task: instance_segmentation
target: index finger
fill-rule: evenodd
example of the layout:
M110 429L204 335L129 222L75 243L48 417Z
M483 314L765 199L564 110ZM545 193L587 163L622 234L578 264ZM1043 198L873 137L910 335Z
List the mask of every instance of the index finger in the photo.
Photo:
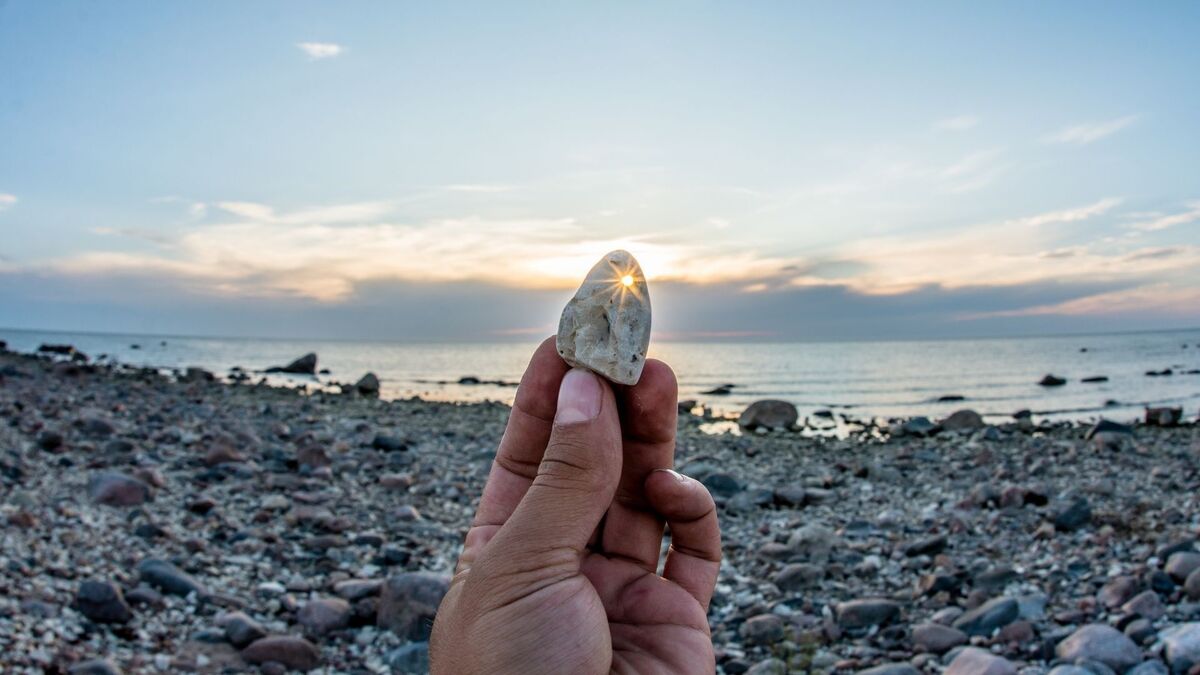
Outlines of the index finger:
M518 387L509 420L492 465L472 526L491 526L498 527L506 522L522 499L536 476L551 434L562 376L570 369L557 353L554 336L543 341L535 351Z

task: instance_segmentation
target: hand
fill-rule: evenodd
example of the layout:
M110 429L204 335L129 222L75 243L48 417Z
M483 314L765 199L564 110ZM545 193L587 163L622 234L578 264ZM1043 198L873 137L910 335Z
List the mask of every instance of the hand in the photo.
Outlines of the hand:
M603 379L583 369L569 369L556 353L553 337L538 347L524 376L450 588L437 613L431 640L431 662L434 675L469 675L479 673L712 673L716 668L706 613L717 577L721 552L719 527L712 498L701 483L668 470L673 466L678 391L672 370L660 361L648 360L639 384L614 390ZM673 539L661 577L657 573L665 521Z

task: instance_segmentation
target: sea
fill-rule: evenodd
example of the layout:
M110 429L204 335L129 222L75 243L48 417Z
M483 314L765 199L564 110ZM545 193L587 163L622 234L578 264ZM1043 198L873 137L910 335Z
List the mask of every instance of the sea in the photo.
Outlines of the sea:
M652 342L649 356L669 362L678 377L681 399L692 399L721 416L735 415L755 399L782 399L797 405L802 417L877 420L921 415L936 419L962 408L972 408L993 422L1008 419L1019 409L1050 419L1129 421L1141 417L1146 406L1182 406L1185 419L1196 419L1200 405L1200 328L1192 330L1015 338L896 341L785 342ZM369 370L380 378L383 398L417 398L468 402L490 400L511 403L518 382L537 341L492 343L421 343L172 336L0 330L10 350L30 352L45 343L69 343L92 357L171 371L197 365L224 376L236 367L254 373L314 351L326 373L315 377L269 376L275 384L313 389L354 381ZM1065 386L1045 387L1038 383L1047 373L1067 379ZM705 393L729 384L728 394ZM1084 383L1083 378L1106 377L1107 381Z

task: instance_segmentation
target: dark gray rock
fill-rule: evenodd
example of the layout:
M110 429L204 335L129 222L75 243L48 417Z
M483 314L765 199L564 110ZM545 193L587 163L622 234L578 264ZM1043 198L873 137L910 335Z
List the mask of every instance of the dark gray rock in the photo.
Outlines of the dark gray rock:
M377 397L380 392L380 382L377 376L373 372L368 372L361 377L354 385L354 389L361 395L369 397Z
M1187 577L1184 584L1184 590L1188 598L1192 600L1200 600L1200 569L1195 569Z
M1121 611L1128 615L1139 616L1154 622L1165 615L1166 610L1158 594L1151 590L1147 590L1135 596L1121 606Z
M857 599L837 604L836 609L837 622L844 628L854 629L887 624L899 618L901 611L900 605L894 601L883 599Z
M437 609L449 587L450 577L428 573L405 573L391 577L385 582L380 596L376 624L381 629L389 630L404 639L427 641Z
M955 412L940 422L940 426L945 430L950 431L970 431L982 428L986 425L980 414L973 410L967 409L963 409Z
M818 584L824 575L824 567L808 563L795 563L788 565L775 575L773 582L781 591L792 592L810 588Z
M904 554L908 557L914 557L922 555L936 555L944 551L948 543L947 537L943 535L937 535L910 542L903 547Z
M307 671L317 668L320 663L320 653L316 646L304 638L287 635L278 635L265 637L255 641L242 650L241 655L245 661L256 664L278 663L292 670Z
M199 597L205 597L207 592L203 585L191 576L174 565L164 560L151 558L144 560L138 565L137 570L142 581L169 594L184 596L194 593Z
M319 598L308 601L297 613L297 620L307 635L316 636L323 636L331 632L347 627L351 621L352 611L350 603L341 598Z
M958 629L971 636L989 636L996 630L1017 620L1019 616L1019 605L1015 599L1008 597L998 597L990 600L977 608L967 611L953 623L954 628Z
M94 622L123 624L133 618L133 614L123 595L121 588L114 583L109 581L88 580L83 582L78 589L74 603L75 609Z
M1061 499L1053 508L1050 518L1056 529L1065 532L1073 531L1090 524L1092 516L1092 510L1087 500L1080 495Z
M223 628L225 637L231 644L240 649L259 639L266 637L267 633L263 626L243 612L233 612L222 617L219 621Z
M1186 580L1195 570L1200 569L1200 553L1189 551L1181 551L1172 554L1167 560L1164 570L1172 579L1178 583L1186 583Z
M372 445L375 449L387 452L407 451L409 444L407 440L394 435L382 434L377 434L372 441Z
M713 473L704 477L701 481L714 497L718 497L726 499L731 498L743 488L739 481L731 475L726 473Z
M316 375L317 355L314 353L308 353L286 365L281 367L277 366L268 368L265 372L270 373L280 373L299 374Z
M746 620L739 629L739 634L747 644L756 645L768 645L782 641L785 636L784 622L781 616L774 614L760 614Z
M151 499L152 493L149 485L140 480L119 472L102 472L91 475L87 487L88 496L94 503L111 506L122 507L138 506Z
M943 653L955 647L965 644L968 640L968 636L963 632L952 627L934 623L927 623L914 626L912 630L912 640L914 645L928 652L939 654Z

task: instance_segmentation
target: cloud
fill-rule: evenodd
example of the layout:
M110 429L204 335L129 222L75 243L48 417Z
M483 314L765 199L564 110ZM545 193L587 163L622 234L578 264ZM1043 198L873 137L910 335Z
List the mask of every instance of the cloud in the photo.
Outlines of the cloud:
M472 216L405 221L396 219L395 202L373 201L285 209L250 201L215 201L208 218L166 238L152 239L144 232L102 227L101 232L150 239L159 246L147 251L95 251L34 263L6 266L6 270L77 279L130 278L152 286L167 278L190 292L227 303L266 299L340 306L360 305L373 287L404 288L408 294L443 287L486 287L500 294L557 294L574 288L581 272L607 251L621 247L635 252L655 287L688 287L699 298L706 292L736 304L738 298L790 296L834 298L837 294L899 302L933 288L946 297L967 298L966 289L1015 289L1054 286L1088 287L1088 293L1110 292L1155 283L1183 285L1200 264L1200 246L1137 247L1137 240L1102 238L1080 244L1076 238L1085 229L1072 226L1108 215L1122 200L1111 196L1087 204L933 231L844 239L816 256L775 249L732 226L703 237L679 236L692 230L648 232L626 237L606 235L587 218L487 218ZM1022 303L993 308L961 306L954 311L1016 311L1083 298L1083 292L1058 298L1013 293ZM500 329L527 327L525 323L500 325ZM692 328L715 331L722 323Z
M1082 221L1106 213L1124 201L1120 198L1111 197L1102 199L1092 204L1074 208L1052 211L1025 217L1005 221L1004 225L1031 227L1038 227L1050 224Z
M18 200L16 196L8 193L0 193L0 211L3 211L11 207L16 204Z
M1084 145L1097 141L1113 134L1133 124L1137 118L1136 114L1106 121L1084 123L1068 126L1042 139L1048 143L1054 143Z
M1128 225L1133 229L1146 232L1160 231L1174 226L1192 222L1200 218L1200 201L1194 201L1186 204L1188 210L1178 213L1169 215L1155 214L1151 216L1149 220L1144 220Z
M939 120L934 125L936 129L951 131L964 131L973 128L979 124L980 119L973 115L960 115Z
M295 45L308 56L311 61L326 59L335 57L341 54L344 50L343 46L334 43L318 42L302 42Z
M216 208L227 213L249 221L290 225L357 223L375 221L390 211L392 205L381 201L363 202L304 208L280 215L276 213L275 208L268 205L252 202L238 201L224 201L215 203Z
M1200 288L1174 285L1162 282L1090 295L1060 302L1036 305L1031 307L985 313L973 314L970 318L1022 317L1055 315L1060 316L1116 315L1175 315L1196 318L1196 311L1188 312L1186 308L1200 307Z

